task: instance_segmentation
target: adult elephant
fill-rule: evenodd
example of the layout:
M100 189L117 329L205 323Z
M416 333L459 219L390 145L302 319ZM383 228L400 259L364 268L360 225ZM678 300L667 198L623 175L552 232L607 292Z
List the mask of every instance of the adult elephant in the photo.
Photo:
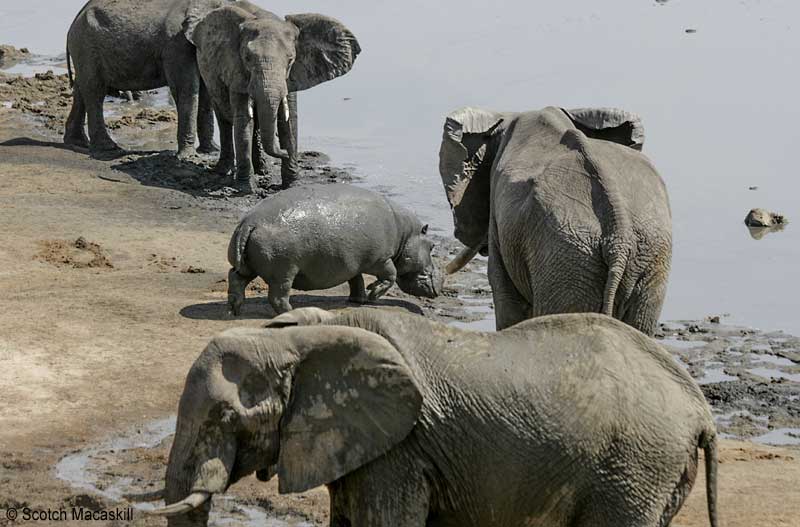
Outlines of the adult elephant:
M524 525L666 527L690 493L697 470L699 447L705 450L708 507L712 526L716 527L716 432L710 409L693 379L658 344L627 325L600 314L567 314L537 318L496 334L460 330L422 317L361 308L331 314L312 307L286 313L272 320L273 327L321 323L310 327L232 329L213 339L190 370L179 405L177 426L167 468L165 498L168 505L156 513L171 516L169 525L206 525L212 496L253 472L264 482L277 473L280 493L299 492L326 484L331 497L331 527L507 527Z
M440 152L440 174L454 217L455 237L467 246L448 266L448 272L455 272L479 252L488 253L489 277L493 292L497 329L503 329L524 319L547 314L575 312L600 312L618 318L647 334L653 334L664 299L671 259L671 215L665 185L648 159L640 151L645 137L638 116L615 109L584 109L567 111L549 106L543 110L519 113L500 113L471 108L457 110L446 117Z
M183 157L194 152L196 138L199 132L199 152L213 153L219 149L213 142L213 115L210 100L196 66L195 48L186 37L185 32L192 29L209 11L224 4L225 0L90 0L78 13L69 30L67 38L67 61L74 63L75 73L72 108L67 120L64 143L89 148L96 152L120 150L106 130L103 114L103 101L110 87L119 90L146 90L169 86L178 111L178 156ZM83 126L88 115L88 139Z
M253 161L258 161L258 149L252 149L251 115L255 119L266 154L282 159L282 187L287 188L294 181L297 171L297 150L290 116L288 94L309 88L348 73L361 49L354 35L337 20L318 14L304 14L290 15L283 19L246 1L239 1L210 12L187 36L196 45L199 70L210 92L219 124L222 150L216 170L224 175L235 171L238 186L253 192L256 187L253 175ZM275 139L277 129L280 143Z

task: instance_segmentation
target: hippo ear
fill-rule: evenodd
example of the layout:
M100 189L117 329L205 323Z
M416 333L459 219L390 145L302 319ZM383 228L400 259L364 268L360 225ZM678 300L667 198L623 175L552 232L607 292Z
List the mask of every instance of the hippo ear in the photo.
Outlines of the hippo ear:
M337 326L313 326L284 329L302 358L295 367L290 398L280 425L280 451L278 463L279 489L280 493L299 492L334 481L382 455L406 437L415 425L422 403L422 397L406 361L390 342L377 334L360 328Z

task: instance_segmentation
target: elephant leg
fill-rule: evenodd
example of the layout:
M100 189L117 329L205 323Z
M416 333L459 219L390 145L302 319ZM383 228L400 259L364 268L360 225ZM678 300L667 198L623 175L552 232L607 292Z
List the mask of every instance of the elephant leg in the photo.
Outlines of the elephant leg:
M380 264L375 268L366 270L369 274L373 274L377 279L366 288L370 291L368 297L368 301L375 301L385 294L395 283L397 275L397 271L395 266L391 259L387 259L386 261Z
M79 89L82 98L86 107L89 132L90 148L91 152L113 152L121 150L108 133L104 119L103 112L103 103L108 87L103 82L98 81L91 84L85 83L81 83Z
M492 290L496 321L496 329L501 330L529 318L531 313L531 306L516 288L506 270L501 256L491 242L488 267L488 277Z
M89 148L89 141L84 128L86 116L86 107L78 83L73 86L73 98L71 110L66 123L64 136L63 140L65 144L72 145L84 148Z
M233 125L225 116L221 109L217 107L215 111L219 129L221 145L221 149L219 159L214 169L215 173L225 176L233 175L235 168L235 157L233 139Z
M350 292L348 301L361 304L367 302L367 297L363 275L360 273L348 281Z
M198 99L185 90L173 90L173 96L176 104L178 116L178 150L177 154L178 158L185 158L191 155L195 152L196 125Z
M268 301L278 315L293 309L289 301L290 294L293 282L299 270L293 266L287 269L281 276L269 280Z
M666 294L668 270L662 272L649 270L640 277L626 303L626 308L620 319L645 334L650 336L654 334Z
M331 527L425 527L429 513L430 501L430 485L419 468L415 459L399 459L407 456L392 451L367 465L328 485L331 503Z
M247 286L257 275L251 274L249 270L242 268L237 271L232 268L228 274L228 303L231 313L235 316L239 316L243 304L245 299L245 291Z
M233 115L233 132L236 163L236 185L242 192L255 193L258 189L253 170L251 158L252 144L252 120L250 115L249 96L245 94L230 92L230 102Z
M212 102L207 87L201 78L199 85L198 110L197 113L197 130L199 141L199 145L197 151L204 154L213 154L220 152L220 147L213 141L214 127L214 114Z
M281 118L278 119L278 134L281 148L287 151L288 157L281 160L281 170L282 188L288 188L293 185L297 178L299 170L298 159L298 153L296 145L296 133L293 129L292 124L291 111L292 101L295 101L295 121L296 119L296 94L292 92L286 97L289 102L290 118L287 122Z

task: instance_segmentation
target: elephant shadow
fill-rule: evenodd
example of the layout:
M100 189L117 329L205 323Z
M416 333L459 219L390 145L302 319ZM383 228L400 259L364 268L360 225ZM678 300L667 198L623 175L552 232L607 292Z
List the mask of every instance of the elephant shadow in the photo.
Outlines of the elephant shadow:
M161 151L127 152L135 155L121 159L118 163L111 165L112 169L125 173L143 185L163 188L182 192L196 197L217 198L221 199L238 193L232 176L219 174L213 170L217 160L215 155L196 154L183 159L178 158L174 151L165 150ZM257 176L259 186L266 192L272 192L275 185L270 185L271 175L280 173L279 161L273 162L271 160L266 163L267 169L264 174Z
M233 316L229 311L227 301L218 301L194 304L186 306L179 311L180 315L186 318L197 320L252 320L259 319L268 320L277 316L265 297L246 298L239 316ZM364 304L349 303L347 296L331 296L308 294L295 294L290 297L293 308L316 307L326 310L331 310L356 307L366 309L394 309L419 315L424 315L423 311L418 305L405 300L385 297L375 302Z

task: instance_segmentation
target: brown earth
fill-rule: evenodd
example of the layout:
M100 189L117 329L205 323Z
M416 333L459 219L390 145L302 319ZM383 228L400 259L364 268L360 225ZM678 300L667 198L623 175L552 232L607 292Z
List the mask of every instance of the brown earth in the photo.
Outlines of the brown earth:
M160 153L140 153L121 160L101 161L63 147L57 139L58 131L31 120L16 109L0 108L0 285L3 301L0 323L0 509L17 508L59 509L75 505L97 510L121 505L84 488L74 487L55 477L58 461L117 434L131 432L174 413L187 370L212 335L232 326L259 326L271 313L264 301L264 285L256 282L240 318L230 319L225 304L226 246L241 211L254 202L254 198L231 196L223 186L191 188L190 175L205 173L203 164L183 165ZM720 507L724 526L800 526L800 450L764 447L745 442L723 441L720 472ZM292 496L278 496L275 481L263 484L250 477L230 490L236 501L214 500L235 522L244 523L240 506L253 505L274 515L325 524L328 498L323 488ZM145 491L160 487L169 438L150 448L111 449L93 454L92 465L99 474L98 489L130 477L128 487ZM381 308L408 310L447 320L469 320L457 295L468 291L485 296L486 286L479 268L460 277L462 285L436 300L420 302L398 294L383 301ZM707 526L702 475L675 526ZM332 308L347 306L345 288L293 295L294 306L315 305ZM307 179L326 178L338 171L314 162L314 155L305 158ZM134 522L110 522L106 525L165 525L165 521L136 514ZM117 139L136 141L137 127L122 127ZM0 525L12 524L0 510ZM39 520L41 525L71 523ZM97 257L108 264L88 265Z

